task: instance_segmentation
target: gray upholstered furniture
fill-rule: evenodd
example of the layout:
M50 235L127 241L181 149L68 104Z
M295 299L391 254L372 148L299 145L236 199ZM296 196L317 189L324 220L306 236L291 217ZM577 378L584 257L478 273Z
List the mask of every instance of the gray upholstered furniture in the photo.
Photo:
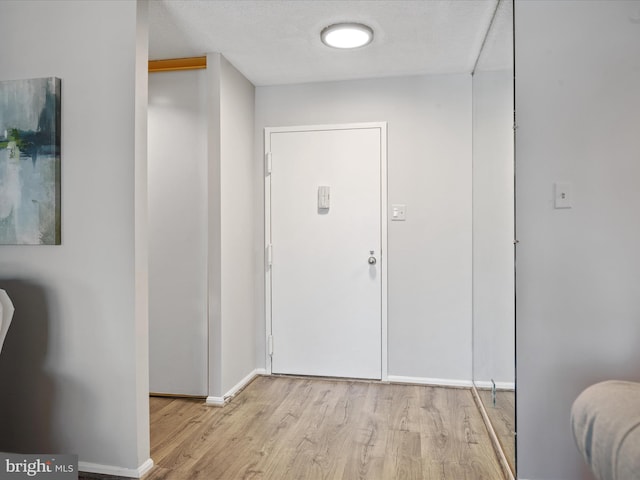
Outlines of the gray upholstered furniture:
M0 352L2 351L2 347L12 319L14 312L14 307L8 295L4 290L0 290Z
M598 480L625 480L640 479L640 383L621 381L605 381L591 386L582 392L574 402L571 413L571 422L574 436L579 450Z

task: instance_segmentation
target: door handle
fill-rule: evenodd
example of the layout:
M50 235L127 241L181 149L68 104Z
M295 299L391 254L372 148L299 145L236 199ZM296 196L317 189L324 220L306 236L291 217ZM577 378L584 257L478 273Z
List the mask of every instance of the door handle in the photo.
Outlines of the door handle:
M368 259L368 264L371 265L375 265L377 262L377 260L375 256L374 255L374 251L370 251L370 256Z

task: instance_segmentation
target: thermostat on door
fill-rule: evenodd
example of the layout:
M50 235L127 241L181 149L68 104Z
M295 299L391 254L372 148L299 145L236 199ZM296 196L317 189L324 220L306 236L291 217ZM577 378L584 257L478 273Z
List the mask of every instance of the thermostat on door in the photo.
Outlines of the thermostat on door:
M330 186L318 186L318 209L322 209L325 210L330 208Z

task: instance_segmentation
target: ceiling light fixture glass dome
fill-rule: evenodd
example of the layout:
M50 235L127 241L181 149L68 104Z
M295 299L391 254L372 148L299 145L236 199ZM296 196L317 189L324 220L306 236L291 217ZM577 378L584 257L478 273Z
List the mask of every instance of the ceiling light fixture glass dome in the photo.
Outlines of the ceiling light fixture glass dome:
M369 44L373 39L373 30L369 27L365 25L357 23L339 23L327 27L322 30L321 35L322 42L327 45L334 48L347 49L362 47Z

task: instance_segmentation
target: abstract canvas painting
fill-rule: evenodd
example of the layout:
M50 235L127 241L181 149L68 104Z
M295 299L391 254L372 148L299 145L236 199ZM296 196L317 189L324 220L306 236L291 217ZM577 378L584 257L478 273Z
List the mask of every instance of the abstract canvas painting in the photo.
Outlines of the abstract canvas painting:
M0 245L59 245L61 241L60 174L61 79L51 77L23 80L0 81Z

